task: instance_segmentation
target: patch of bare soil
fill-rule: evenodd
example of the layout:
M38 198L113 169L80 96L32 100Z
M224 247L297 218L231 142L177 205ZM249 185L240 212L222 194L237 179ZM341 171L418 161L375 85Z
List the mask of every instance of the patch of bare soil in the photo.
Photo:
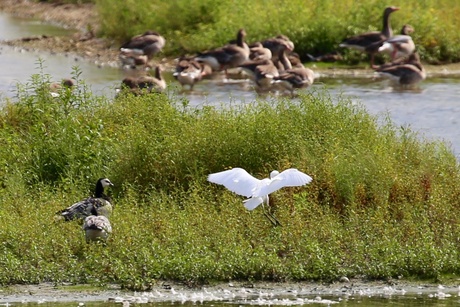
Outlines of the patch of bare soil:
M99 30L99 25L97 11L94 4L56 4L44 2L34 2L26 0L2 0L0 3L0 10L18 17L39 19L45 22L56 24L68 28L77 30L76 33L70 36L47 36L25 37L20 39L5 41L4 43L11 46L23 48L27 50L31 50L50 51L54 53L67 54L72 54L100 65L104 65L110 63L117 63L118 57L118 47L114 42L104 39L95 37L95 33Z

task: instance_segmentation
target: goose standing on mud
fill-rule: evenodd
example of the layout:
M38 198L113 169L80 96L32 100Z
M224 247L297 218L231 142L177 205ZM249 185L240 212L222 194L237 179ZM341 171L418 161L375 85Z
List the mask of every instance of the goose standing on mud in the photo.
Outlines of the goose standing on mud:
M242 64L249 59L250 52L245 40L246 33L244 29L240 29L237 34L237 39L236 44L229 44L219 48L204 52L198 54L195 58L196 61L205 63L211 67L213 71L225 71L227 77L227 69L234 68Z
M426 73L419 56L417 52L413 52L406 61L400 64L390 65L386 65L380 68L375 71L381 76L387 78L400 85L404 87L410 87L426 79Z
M84 219L89 216L93 215L104 216L108 218L111 214L113 209L110 198L104 193L104 189L110 186L114 186L108 178L100 178L96 184L94 195L74 204L67 208L55 214L59 214L59 218L63 219L66 221L81 219Z
M365 33L348 38L343 41L339 46L342 47L349 48L357 50L368 53L371 58L371 65L374 69L374 59L375 55L378 51L378 49L370 47L374 44L388 39L393 36L393 32L390 23L390 14L400 9L392 6L385 8L383 16L383 27L380 32L374 31Z
M270 173L270 178L266 178L261 180L254 177L245 170L241 168L234 168L232 169L208 175L208 181L225 186L229 190L237 194L247 197L244 203L245 208L249 210L253 210L262 204L266 217L276 226L281 225L277 219L265 209L264 204L265 202L269 207L269 197L268 195L284 187L293 187L306 185L312 181L312 178L308 175L294 168L288 169L282 172L281 173L275 170Z

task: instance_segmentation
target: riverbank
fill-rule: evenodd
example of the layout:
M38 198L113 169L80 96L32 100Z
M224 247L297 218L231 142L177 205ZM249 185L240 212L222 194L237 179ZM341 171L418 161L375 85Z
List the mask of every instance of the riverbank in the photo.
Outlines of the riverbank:
M0 2L0 11L22 18L32 18L67 28L76 30L75 34L68 36L52 36L44 35L17 39L0 42L19 49L32 52L36 51L49 52L56 54L64 54L102 66L118 67L120 63L118 59L119 49L119 43L108 39L95 36L100 27L97 10L94 4L89 3L79 4L56 4L44 2L34 2L26 0L5 0ZM309 65L320 77L357 77L372 78L373 71L364 67L342 67L329 64L325 66ZM442 76L460 76L460 63L441 65L425 65L429 77ZM166 67L173 68L174 59L163 58L158 61Z
M244 300L246 304L251 301L257 301L259 305L272 305L281 299L292 301L291 305L305 304L314 301L318 303L338 302L343 299L364 296L369 297L406 295L444 298L458 294L459 290L458 286L449 286L436 284L414 283L363 282L355 280L328 284L304 282L294 283L280 283L268 282L250 283L236 282L222 283L197 287L190 287L183 284L171 282L160 282L147 291L137 292L123 290L114 284L105 288L77 285L58 286L48 283L44 283L36 285L18 285L0 289L0 304L15 303L90 302L113 302L120 303L125 301L133 303L178 302L231 301L235 302Z
M101 66L108 65L115 66L118 62L118 44L105 38L100 38L95 35L99 28L97 12L94 4L56 4L40 2L9 0L0 1L0 11L22 18L31 18L58 25L67 28L76 30L75 34L68 36L50 36L44 35L5 41L4 44L11 46L25 49L27 51L42 51L51 52L57 54L68 54L81 59L89 61Z

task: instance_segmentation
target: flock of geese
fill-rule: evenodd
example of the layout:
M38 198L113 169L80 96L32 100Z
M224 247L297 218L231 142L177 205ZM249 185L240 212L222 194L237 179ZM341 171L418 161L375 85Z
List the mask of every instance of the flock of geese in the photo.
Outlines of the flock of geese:
M277 226L282 224L273 215L269 210L269 200L268 195L284 187L289 187L302 186L311 182L312 178L308 175L296 169L292 168L286 170L281 173L275 170L270 173L270 177L260 180L254 177L242 168L235 168L208 175L208 181L214 183L222 185L234 193L247 197L244 203L245 208L249 210L253 210L262 204L266 216L273 225ZM97 180L95 190L93 195L66 208L57 212L57 219L66 221L83 220L83 229L85 233L85 238L87 243L94 242L101 242L105 243L112 232L112 227L109 219L113 210L112 202L111 198L104 193L105 188L114 186L108 178L101 178ZM267 208L263 205L266 204Z
M244 72L253 83L257 91L273 91L282 92L287 91L292 94L297 89L309 87L315 81L315 73L303 65L298 54L294 52L294 44L286 35L279 35L248 45L245 41L246 33L244 29L239 29L235 40L221 47L199 53L194 56L184 56L178 59L173 75L184 89L187 85L191 91L195 84L206 77L223 72L228 79L228 69L238 69ZM401 29L401 34L393 36L393 32L390 24L390 15L400 9L392 6L385 9L383 15L383 27L381 31L368 32L348 38L340 43L338 47L355 49L370 55L371 67L381 76L386 77L403 86L408 86L418 83L426 78L426 74L421 62L414 43L410 35L414 30L411 26L406 25ZM154 66L153 75L147 72L152 66L151 62L155 55L161 51L165 45L166 39L158 33L153 31L147 31L136 36L121 46L119 56L123 68L138 72L123 79L121 87L137 94L144 92L163 92L167 85L162 75L162 69L161 65ZM392 62L377 67L374 63L374 56L379 53L390 54Z
M315 73L303 65L294 50L294 43L286 36L280 35L249 45L245 43L246 32L241 28L237 34L236 41L215 49L203 52L191 57L181 57L178 61L173 75L182 86L189 86L192 91L194 85L204 77L215 73L224 72L228 78L228 70L238 68L245 72L253 82L257 91L288 91L292 94L296 89L305 88L314 83ZM413 41L409 34L413 32L413 28L407 24L403 27L400 34L394 36L390 24L390 14L400 9L395 7L386 7L383 16L383 29L379 32L370 32L345 39L339 46L359 50L370 55L371 66L379 74L389 78L403 86L416 84L427 77ZM302 186L311 182L313 178L295 169L289 169L282 172L273 171L268 178L260 180L255 178L240 167L208 175L208 181L223 185L231 191L249 198L243 202L247 210L252 210L262 204L265 214L273 225L280 225L279 221L265 209L264 203L268 206L268 195L283 187ZM124 67L128 67L142 73L124 78L122 82L122 90L126 89L136 94L151 92L163 92L166 88L166 83L162 76L162 69L159 64L155 67L153 76L148 74L146 68L151 67L150 63L155 55L162 50L166 42L165 38L153 31L149 31L134 37L120 48L120 59ZM57 213L60 219L67 221L74 220L83 220L86 242L99 241L106 241L112 231L109 219L113 209L110 198L104 193L104 189L113 185L109 179L101 178L97 181L94 195L76 203ZM391 56L392 62L377 67L374 63L374 55L385 52Z

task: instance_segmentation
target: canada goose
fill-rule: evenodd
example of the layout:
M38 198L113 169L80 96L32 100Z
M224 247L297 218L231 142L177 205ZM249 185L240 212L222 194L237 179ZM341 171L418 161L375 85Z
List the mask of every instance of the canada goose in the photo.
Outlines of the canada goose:
M67 221L79 219L83 219L91 215L102 215L108 217L112 214L112 206L110 198L104 193L104 188L111 186L114 186L108 178L99 178L96 184L95 191L93 196L76 203L65 209L57 212L60 218L64 218L65 221Z
M227 69L236 67L242 64L249 59L249 49L244 41L246 34L245 29L240 29L237 34L237 44L231 44L215 49L198 54L195 58L197 61L206 63L211 67L213 71L220 71L224 70L227 75Z
M365 33L348 38L343 41L339 46L342 47L354 49L365 52L370 54L371 60L371 66L374 67L374 57L378 50L374 48L368 48L373 44L387 39L392 37L393 33L390 23L390 14L395 11L400 9L394 6L385 8L383 15L383 29L379 32L374 31Z
M404 87L408 87L422 81L426 78L426 73L424 68L421 63L420 58L417 52L413 52L408 59L400 64L385 66L376 70L376 71L380 76L385 77Z
M414 32L414 28L409 25L404 25L401 31L401 35L396 35L388 39L379 47L378 52L387 52L391 54L392 61L401 57L408 56L414 52L416 48L414 42L409 34Z
M149 30L140 35L136 35L127 42L122 45L120 49L121 52L126 51L125 49L129 49L133 52L137 52L138 54L142 54L147 56L150 61L154 55L161 51L165 45L166 39L158 33L154 31Z
M181 57L177 63L175 71L173 75L184 88L184 85L189 85L191 90L193 90L194 84L202 79L202 77L208 74L212 73L212 69L205 63L199 62L192 58Z
M279 76L278 70L272 61L268 59L264 60L249 61L239 66L241 68L245 71L254 82L257 86L257 90L267 90L271 88L272 82L275 77Z
M83 226L83 230L85 231L85 238L87 243L94 241L98 241L105 242L112 231L112 228L109 220L106 216L100 215L92 215L85 218Z
M273 83L277 85L282 89L290 91L291 95L293 95L295 89L306 88L313 84L315 77L314 72L308 68L302 67L300 68L295 68L289 69L283 72L280 72L279 76L274 77Z

